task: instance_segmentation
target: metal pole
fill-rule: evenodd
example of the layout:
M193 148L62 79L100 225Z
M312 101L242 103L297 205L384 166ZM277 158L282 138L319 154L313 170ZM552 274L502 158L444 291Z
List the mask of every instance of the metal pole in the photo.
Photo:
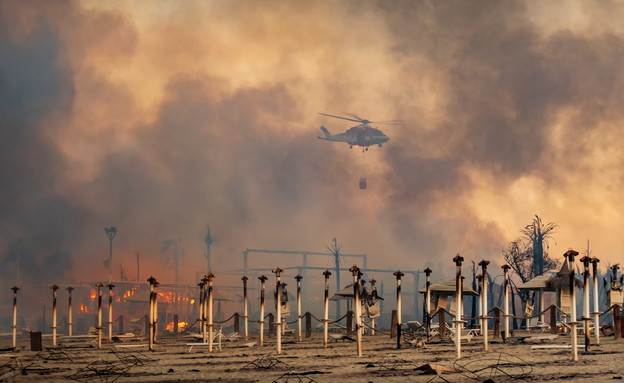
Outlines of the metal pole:
M511 314L509 312L509 289L510 285L508 272L511 267L505 263L502 267L504 274L504 290L503 295L504 293L504 327L505 341L507 341L510 336L509 326L509 322Z
M260 326L259 337L259 346L263 346L264 330L264 324L265 302L265 283L268 278L263 275L257 278L261 281L260 305L260 315L259 322Z
M97 302L98 316L97 331L98 339L98 349L101 349L102 343L102 288L104 285L100 282L95 286L97 286L98 294L98 304Z
M359 273L359 268L355 265L349 269L353 275L354 297L353 305L354 309L355 318L356 326L356 330L357 356L360 357L362 356L362 347L361 343L362 339L362 331L360 311L361 309L361 304L359 296L359 285L358 281Z
M65 289L68 291L68 334L69 336L73 336L73 322L72 301L72 292L74 288L70 286Z
M276 274L276 295L277 293L276 300L276 321L275 326L276 324L277 342L277 355L281 354L281 343L282 329L281 306L281 284L280 277L283 270L277 267L271 271Z
M112 292L114 285L112 284L108 284L109 293L108 299L109 297L108 314L108 340L112 342L113 328L113 290Z
M298 318L298 340L301 341L302 339L302 328L301 313L302 309L301 302L301 279L304 278L300 275L297 275L295 278L297 282L297 296Z
M246 341L248 338L248 302L247 287L247 283L248 277L244 276L240 279L243 281L243 309L244 331L244 335Z
M16 347L17 325L17 293L20 289L16 286L15 286L10 289L13 291L13 323L12 330L13 328L12 335L12 347L14 348Z
M590 315L590 303L589 284L590 276L589 265L591 261L590 257L586 255L580 259L584 266L584 270L583 275L584 279L583 294L583 317L582 319L584 323L584 336L585 352L589 351L590 339L589 337L591 316Z
M406 275L400 271L397 271L392 274L396 277L396 288L397 310L397 349L401 349L401 344L402 314L401 290L401 277Z
M600 260L594 256L591 260L592 264L593 278L593 293L594 313L593 311L594 319L594 329L596 344L599 345L600 343L600 317L599 304L598 281L598 264Z
M427 336L428 341L430 337L431 321L431 280L430 276L432 271L429 267L424 270L426 277L426 287L425 306L426 316L425 316Z
M52 289L53 293L52 316L52 328L53 342L53 346L57 346L57 291L59 287L56 285L54 285L50 287Z
M108 261L109 277L109 283L112 283L112 268L113 264L112 259L112 243L117 231L116 227L109 227L111 228L106 228L104 229L107 237L109 241L109 257Z
M483 336L484 346L484 350L488 351L489 347L488 340L489 331L488 300L488 280L487 267L490 262L483 259L479 264L482 268L482 282L481 295L482 293L481 306L482 307L481 316L482 322L481 329Z
M569 263L570 277L569 276L570 288L571 311L570 320L572 340L572 361L578 361L577 329L576 300L575 272L574 271L574 259L579 253L571 249L564 254L564 256Z
M208 323L209 345L209 352L213 352L213 280L216 276L212 273L208 273L206 277L208 281Z
M462 319L462 302L463 282L461 274L461 266L464 258L457 254L453 259L456 265L456 317L454 322L456 325L456 334L455 338L456 348L456 355L457 359L461 358L461 336L463 320Z
M328 319L329 311L329 306L328 308L329 302L329 277L332 273L328 271L330 270L325 270L323 273L325 279L324 298L324 317L323 321L324 325L324 330L323 347L327 347L328 343L328 327L329 317Z

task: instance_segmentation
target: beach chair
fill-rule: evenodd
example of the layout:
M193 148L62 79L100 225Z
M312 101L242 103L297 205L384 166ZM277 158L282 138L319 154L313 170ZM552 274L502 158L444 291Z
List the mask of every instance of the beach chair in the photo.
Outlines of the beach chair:
M465 341L468 343L470 343L472 339L475 335L475 329L462 329L460 335L460 341ZM456 333L455 329L451 329L448 334L452 341L456 343Z

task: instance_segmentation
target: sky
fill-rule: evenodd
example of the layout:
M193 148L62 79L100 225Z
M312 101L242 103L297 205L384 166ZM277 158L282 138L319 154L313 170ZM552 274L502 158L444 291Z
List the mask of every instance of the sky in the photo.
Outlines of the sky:
M141 253L141 274L156 274L160 282L173 281L171 260L160 252L164 240L179 239L183 252L181 278L190 284L205 267L203 235L211 227L213 267L216 272L241 268L244 248L323 251L335 237L346 253L368 254L368 267L449 272L458 252L468 261L486 259L502 265L502 251L536 215L558 225L548 250L557 259L570 248L583 252L589 239L593 257L601 258L603 267L624 261L619 240L622 222L624 87L624 1L338 1L24 1L0 0L0 234L0 260L4 284L14 284L17 278L17 253L21 257L19 282L90 281L107 278L108 241L102 229L115 225L113 272L135 275L135 252ZM366 152L317 139L322 124L335 134L355 124L317 114L356 114L372 121L402 119L404 126L379 126L391 140ZM276 258L255 267L276 267L282 260ZM367 190L359 190L359 178L367 178ZM330 258L317 261L323 267L332 265Z

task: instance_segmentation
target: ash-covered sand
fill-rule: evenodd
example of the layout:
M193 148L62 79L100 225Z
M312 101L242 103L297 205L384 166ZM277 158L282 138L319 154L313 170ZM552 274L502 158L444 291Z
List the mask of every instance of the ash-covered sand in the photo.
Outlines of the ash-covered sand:
M84 348L45 348L52 344L50 339L44 338L44 352L26 351L28 339L20 339L21 352L4 352L0 358L0 373L5 381L24 382L113 382L174 382L334 382L338 381L361 382L445 382L485 381L489 376L494 382L515 380L530 381L558 381L611 382L624 381L624 341L615 341L613 337L601 339L601 345L591 347L587 354L580 348L578 362L571 362L571 350L531 350L531 344L510 345L500 343L500 339L494 339L489 353L484 353L481 339L477 338L462 346L463 358L457 361L455 357L455 345L451 342L433 342L422 348L396 348L396 340L384 335L363 336L363 357L357 357L355 342L333 342L326 348L322 348L322 333L313 333L312 337L299 342L291 335L284 336L281 356L276 354L275 338L265 338L265 347L246 347L243 340L224 342L222 350L208 353L208 347L196 347L189 353L186 344L197 341L182 335L163 335L158 339L155 352L147 351L147 347L125 348L114 346L136 344L135 342L105 343L104 349ZM465 366L465 372L445 372L440 376L425 374L415 368L430 363L448 368ZM552 344L570 344L570 337L560 336ZM257 340L255 335L249 341Z

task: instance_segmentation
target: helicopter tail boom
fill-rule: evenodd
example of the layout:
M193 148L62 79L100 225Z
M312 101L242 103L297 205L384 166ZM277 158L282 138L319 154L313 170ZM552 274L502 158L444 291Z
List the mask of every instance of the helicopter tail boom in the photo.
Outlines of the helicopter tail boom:
M328 130L328 129L323 126L320 127L320 128L323 132L325 134L325 138L329 138L331 137L331 133Z

